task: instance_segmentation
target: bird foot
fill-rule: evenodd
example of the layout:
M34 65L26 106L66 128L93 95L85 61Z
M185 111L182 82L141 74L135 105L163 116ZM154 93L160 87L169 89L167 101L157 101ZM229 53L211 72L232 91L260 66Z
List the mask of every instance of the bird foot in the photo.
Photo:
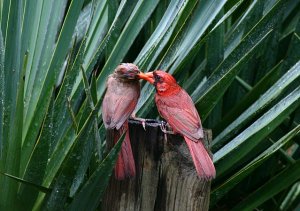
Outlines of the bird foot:
M169 123L162 121L161 120L160 127L162 132L166 134L175 134L175 133L170 126Z
M146 119L142 118L135 117L135 115L134 115L130 117L132 118L130 119L133 119L137 121L140 121L142 125L144 130L146 131Z

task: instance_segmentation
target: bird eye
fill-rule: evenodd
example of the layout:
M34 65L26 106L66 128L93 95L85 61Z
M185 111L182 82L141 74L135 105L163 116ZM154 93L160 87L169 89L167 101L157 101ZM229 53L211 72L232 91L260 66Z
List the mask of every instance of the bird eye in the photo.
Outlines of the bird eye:
M162 78L158 75L155 75L155 79L156 81L160 81L161 79Z

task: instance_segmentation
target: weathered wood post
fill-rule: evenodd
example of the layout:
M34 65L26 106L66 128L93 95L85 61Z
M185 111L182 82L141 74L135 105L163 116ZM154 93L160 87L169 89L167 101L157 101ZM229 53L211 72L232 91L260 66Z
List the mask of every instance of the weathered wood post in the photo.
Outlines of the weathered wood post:
M117 181L112 177L104 198L102 202L102 210L107 211L117 211L121 210L128 211L176 210L181 211L190 210L205 211L209 209L210 186L210 181L202 180L198 178L191 158L187 147L182 137L175 135L166 135L160 130L159 122L148 120L146 123L146 130L143 129L142 125L138 122L130 120L130 133L132 148L136 163L137 173L136 178L122 181ZM205 133L205 141L208 142L211 140L211 132L206 130Z

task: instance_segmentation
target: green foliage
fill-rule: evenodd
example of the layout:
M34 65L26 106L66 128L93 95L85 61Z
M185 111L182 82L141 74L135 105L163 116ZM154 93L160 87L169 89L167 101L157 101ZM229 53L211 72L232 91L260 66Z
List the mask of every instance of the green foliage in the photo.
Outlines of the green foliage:
M0 210L78 209L83 208L96 209L110 177L122 140L108 153L104 147L103 126L100 112L106 78L120 62L134 62L144 71L163 69L173 74L181 85L190 93L202 118L204 127L213 129L212 149L218 177L212 183L211 210L227 209L248 210L254 209L281 210L293 209L299 202L299 173L300 69L300 2L292 0L245 1L221 0L138 0L92 0L23 0L19 1L1 0L0 5L0 185ZM152 118L158 117L153 101L154 89L151 85L143 83L141 98L136 109L138 116Z

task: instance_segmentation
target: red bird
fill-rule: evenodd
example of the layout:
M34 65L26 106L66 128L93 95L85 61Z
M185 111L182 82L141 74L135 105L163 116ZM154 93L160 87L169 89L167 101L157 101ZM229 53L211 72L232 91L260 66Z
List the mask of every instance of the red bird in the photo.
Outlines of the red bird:
M128 127L128 119L134 110L136 106L140 93L140 88L139 79L137 75L140 71L136 65L129 63L123 63L116 68L113 74L108 77L106 87L107 85L107 89L102 104L102 116L104 124L106 129L108 129L108 134L114 136L110 139L114 139L114 145L126 130L126 134L119 154L116 162L115 171L115 178L118 180L122 180L126 178L130 178L135 176L136 172L135 168L135 164L130 142ZM112 144L108 135L107 139L108 145L112 146Z
M183 135L190 152L197 172L200 178L210 179L215 178L216 173L214 165L203 143L203 131L200 118L198 113L191 98L186 91L179 86L173 76L161 70L157 70L146 74L139 72L138 77L148 81L155 86L156 90L155 100L157 108L160 114L170 125L173 128L174 132Z

